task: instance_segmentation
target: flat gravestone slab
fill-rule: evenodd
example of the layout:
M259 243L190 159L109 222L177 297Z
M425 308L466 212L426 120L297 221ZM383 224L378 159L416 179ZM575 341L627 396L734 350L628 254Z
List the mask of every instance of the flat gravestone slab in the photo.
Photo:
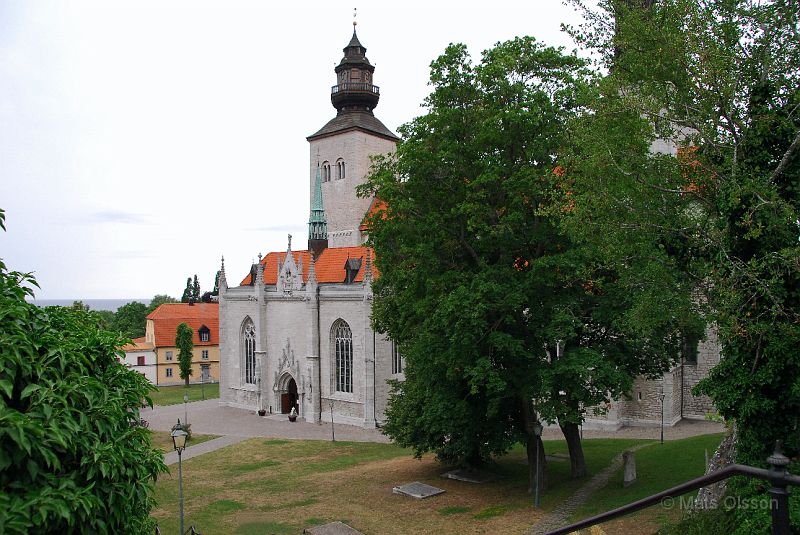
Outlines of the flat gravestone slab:
M338 521L319 526L304 529L303 533L307 535L363 535L362 533L343 523Z
M399 486L393 488L393 493L405 495L418 499L423 499L447 492L443 489L439 488L419 482L411 483Z
M493 474L476 470L466 469L457 469L442 474L442 478L450 479L472 483L479 484L495 480L497 476Z

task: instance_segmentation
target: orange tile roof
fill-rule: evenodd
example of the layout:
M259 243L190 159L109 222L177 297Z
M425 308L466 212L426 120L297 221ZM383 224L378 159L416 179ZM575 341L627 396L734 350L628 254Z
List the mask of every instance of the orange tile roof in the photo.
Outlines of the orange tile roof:
M329 248L325 249L315 263L316 280L320 283L343 283L345 279L345 264L348 258L362 259L361 268L355 278L355 282L363 282L366 265L366 258L367 250L372 256L372 270L373 278L378 278L378 273L374 263L374 254L371 249L362 246L354 247ZM278 261L283 262L286 256L286 252L270 252L261 261L264 267L264 273L263 280L265 284L272 285L277 284ZM308 249L299 251L291 251L296 264L302 257L303 271L303 283L307 282L310 263L310 255ZM241 285L250 285L252 281L250 273L242 280Z
M385 202L377 198L373 198L373 199L369 208L365 215L359 228L360 231L368 231L369 229L368 220L375 214L381 212L385 212L388 206ZM384 219L387 215L384 213L382 216Z
M154 324L155 342L155 347L174 347L177 328L180 323L186 323L193 329L193 345L198 346L211 346L219 344L219 303L196 303L192 305L185 303L164 303L147 316L147 320L153 320ZM200 342L198 330L204 325L209 329L209 342Z
M131 344L124 345L121 349L124 351L137 351L150 350L154 349L153 344L145 341L145 337L141 337L133 339Z

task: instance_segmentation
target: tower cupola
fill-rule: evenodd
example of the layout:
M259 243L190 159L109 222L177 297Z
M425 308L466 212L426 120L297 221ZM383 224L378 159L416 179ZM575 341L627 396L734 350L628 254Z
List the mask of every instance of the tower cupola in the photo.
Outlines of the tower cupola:
M378 103L379 99L379 87L373 84L373 75L375 68L366 57L366 49L359 41L356 33L354 24L354 31L351 39L347 46L343 49L344 55L341 61L335 68L338 83L332 87L331 102L340 114L349 111L366 111L371 113Z

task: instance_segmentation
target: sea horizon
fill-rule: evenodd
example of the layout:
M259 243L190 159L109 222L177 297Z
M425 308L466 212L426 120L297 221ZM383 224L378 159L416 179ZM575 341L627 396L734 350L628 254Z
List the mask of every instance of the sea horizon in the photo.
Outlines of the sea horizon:
M77 298L75 299L27 299L28 302L40 307L57 306L72 306L74 302L79 301L88 306L90 310L103 311L109 311L116 312L118 308L132 302L139 302L149 306L151 298L134 298L112 299L83 299Z

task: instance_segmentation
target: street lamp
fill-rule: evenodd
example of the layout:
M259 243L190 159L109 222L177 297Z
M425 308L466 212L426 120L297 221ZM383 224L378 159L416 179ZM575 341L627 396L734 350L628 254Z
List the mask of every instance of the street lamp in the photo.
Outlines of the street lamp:
M183 397L184 406L185 410L185 418L184 422L188 425L188 421L187 404L189 399L188 394L189 393L185 393Z
M661 404L661 420L660 439L660 443L663 444L664 442L664 408L665 394L664 389L662 384L659 397Z
M180 534L183 535L184 531L183 493L182 492L182 470L181 455L186 446L187 433L183 429L180 420L178 419L177 424L172 429L171 437L173 441L174 448L178 455L179 465L179 492L180 514Z
M334 400L330 400L329 403L331 418L332 443L333 442L335 442L334 418L333 410L334 408Z
M535 479L535 507L538 508L540 507L540 503L539 488L540 484L539 475L540 474L539 467L539 448L540 438L543 431L543 427L540 422L536 422L533 427L534 434L536 438L535 440L536 444Z

